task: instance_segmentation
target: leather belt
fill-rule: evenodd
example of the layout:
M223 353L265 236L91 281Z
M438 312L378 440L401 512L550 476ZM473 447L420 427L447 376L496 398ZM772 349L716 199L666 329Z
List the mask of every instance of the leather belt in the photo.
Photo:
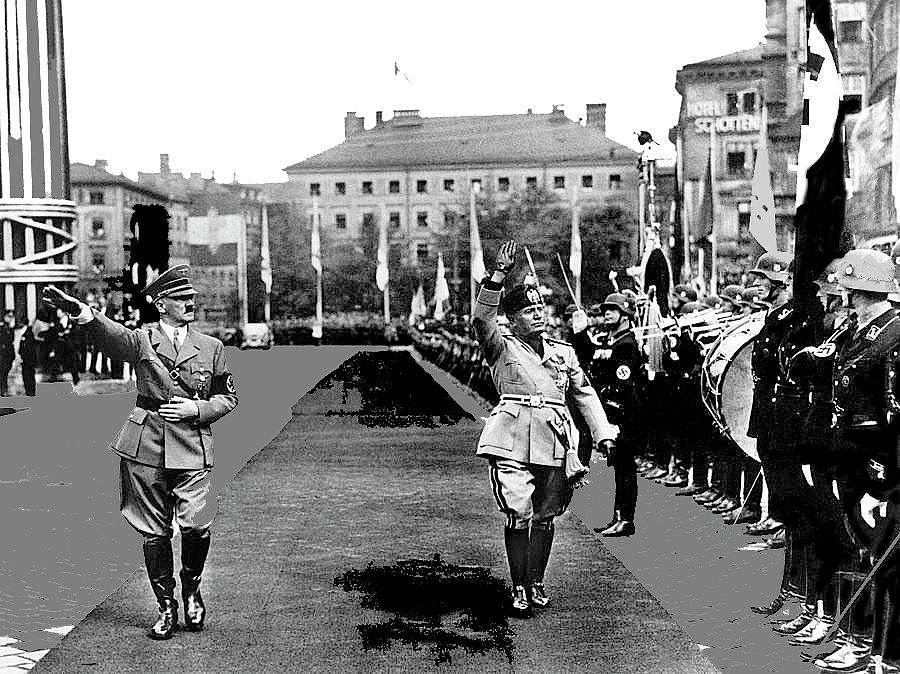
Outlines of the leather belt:
M500 396L500 401L512 402L536 408L540 408L546 406L554 406L565 407L566 405L564 400L549 398L545 398L543 393L536 393L538 394L523 395L505 394Z
M134 406L153 412L158 411L161 405L167 404L167 402L141 395L138 395Z

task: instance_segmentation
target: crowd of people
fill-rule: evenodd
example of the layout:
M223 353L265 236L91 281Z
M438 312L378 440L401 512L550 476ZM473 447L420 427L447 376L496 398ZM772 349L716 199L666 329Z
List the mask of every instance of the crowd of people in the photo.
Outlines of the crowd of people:
M602 453L615 472L615 494L609 522L595 531L609 537L635 535L639 476L657 483L721 516L726 526L744 525L744 533L753 538L747 549L783 549L784 561L779 594L750 609L767 616L792 607L791 618L773 622L773 630L799 644L824 646L812 660L821 670L847 672L900 672L900 563L896 552L900 519L900 327L897 288L900 248L891 256L872 250L855 250L832 262L800 297L793 297L792 256L776 252L764 254L746 274L747 286L727 285L719 295L700 296L690 284L675 285L665 303L634 289L613 293L585 310L570 304L559 319L543 321L544 342L529 340L524 320L534 307L512 304L495 322L508 343L531 343L539 350L562 340L571 344L611 423L619 427L616 441ZM428 360L453 375L496 408L518 415L509 404L535 407L534 397L507 395L516 358L486 354L477 337L478 321L422 321L410 330L416 348ZM743 386L749 418L740 429L723 418L716 378L737 356L737 349L721 354L725 338L736 335L749 351L752 379L729 381L729 386ZM599 449L578 405L566 394L568 413L577 428L578 460L586 466ZM532 590L524 583L517 604L520 610L547 605L543 585ZM478 302L490 304L502 288L503 273L484 283ZM511 573L516 584L516 552L507 529ZM491 475L497 495L505 487ZM509 518L513 506L498 504ZM492 463L504 453L493 449Z

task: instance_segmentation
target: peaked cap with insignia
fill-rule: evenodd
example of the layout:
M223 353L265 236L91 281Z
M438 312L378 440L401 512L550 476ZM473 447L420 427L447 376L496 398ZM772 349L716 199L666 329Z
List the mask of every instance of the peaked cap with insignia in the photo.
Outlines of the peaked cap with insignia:
M144 293L150 297L152 301L165 297L189 295L197 293L191 282L189 266L182 264L170 268L165 271L145 287Z

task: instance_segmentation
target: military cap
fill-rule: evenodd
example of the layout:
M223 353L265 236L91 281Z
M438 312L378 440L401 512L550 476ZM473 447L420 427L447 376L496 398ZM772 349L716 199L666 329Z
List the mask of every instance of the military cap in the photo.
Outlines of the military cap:
M522 310L534 306L543 307L543 300L537 288L531 286L519 285L512 288L502 300L503 310L509 317Z
M589 316L596 317L602 315L603 309L602 304L597 303L590 306L587 312Z
M816 284L827 294L836 295L841 295L841 288L839 281L842 264L842 258L835 258L829 263L816 280Z
M741 294L743 290L743 287L737 284L729 284L723 288L720 295L721 299L739 304L741 300Z
M673 291L675 296L683 302L697 302L697 294L696 290L687 284L679 284L675 286Z
M152 301L165 297L192 295L197 293L191 282L189 266L182 264L169 268L161 274L144 288L144 294L149 295Z
M747 271L748 274L755 274L763 276L774 282L787 283L789 273L793 260L792 256L785 252L775 251L763 253L758 259L754 268Z
M720 297L716 295L710 295L705 297L700 300L700 304L708 308L718 309L723 306L724 300Z
M621 293L611 293L606 297L604 301L600 306L602 310L613 309L630 316L631 312L629 308L627 297Z
M895 275L895 280L900 281L900 240L899 238L892 248L891 253L891 258L894 265Z
M894 262L889 256L882 252L870 249L856 249L848 252L840 263L841 271L839 275L839 283L844 288L879 293L887 293L896 292L897 288L895 280Z
M570 318L578 309L577 305L573 304L568 304L563 312L564 318Z
M696 301L689 301L684 304L681 308L680 313L682 315L688 314L700 311L704 309L702 304Z
M761 288L757 287L749 287L742 290L740 296L740 304L754 304L759 305L758 301L761 295Z

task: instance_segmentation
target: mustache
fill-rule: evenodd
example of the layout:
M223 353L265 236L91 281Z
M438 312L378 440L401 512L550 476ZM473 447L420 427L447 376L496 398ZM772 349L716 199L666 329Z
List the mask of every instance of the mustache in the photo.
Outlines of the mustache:
M194 312L195 308L195 305L191 304L187 305L185 305L185 310L184 308L185 313L190 312Z

